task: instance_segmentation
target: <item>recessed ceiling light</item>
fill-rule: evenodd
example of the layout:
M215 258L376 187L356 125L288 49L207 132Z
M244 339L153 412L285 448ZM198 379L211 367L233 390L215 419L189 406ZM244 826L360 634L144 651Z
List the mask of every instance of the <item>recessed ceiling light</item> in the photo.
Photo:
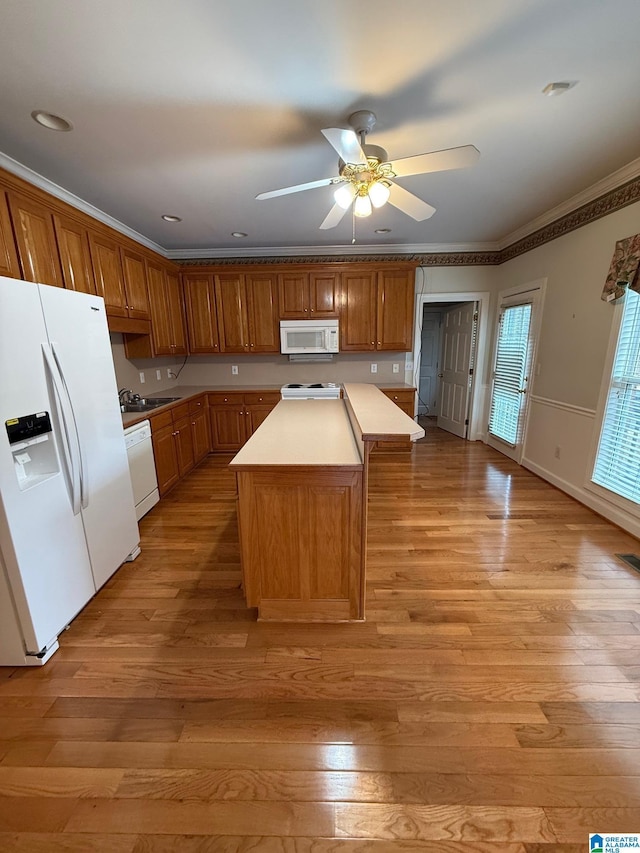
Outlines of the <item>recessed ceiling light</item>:
M577 81L560 81L554 82L548 84L543 88L542 93L548 96L556 96L561 95L576 85Z
M248 236L246 232L235 231L231 233L231 236L238 238L243 238Z
M59 131L70 131L73 129L73 125L65 119L57 115L41 110L36 110L31 113L31 117L42 126L49 129Z
M378 228L380 229L375 229L375 233L378 234L386 234L391 232L391 228Z
M165 221L173 223L182 221L182 218L174 215L168 215L164 214L161 218Z

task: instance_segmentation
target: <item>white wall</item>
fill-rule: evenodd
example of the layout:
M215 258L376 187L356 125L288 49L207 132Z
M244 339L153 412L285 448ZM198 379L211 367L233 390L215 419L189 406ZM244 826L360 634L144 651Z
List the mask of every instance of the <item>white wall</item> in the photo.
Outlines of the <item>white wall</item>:
M530 411L524 447L523 465L634 534L640 537L640 510L632 507L629 511L620 510L585 487L589 480L591 446L599 426L596 414L614 314L613 307L600 299L616 241L640 231L640 202L593 222L510 261L498 267L502 289L542 278L548 279L541 326L536 369L530 391Z

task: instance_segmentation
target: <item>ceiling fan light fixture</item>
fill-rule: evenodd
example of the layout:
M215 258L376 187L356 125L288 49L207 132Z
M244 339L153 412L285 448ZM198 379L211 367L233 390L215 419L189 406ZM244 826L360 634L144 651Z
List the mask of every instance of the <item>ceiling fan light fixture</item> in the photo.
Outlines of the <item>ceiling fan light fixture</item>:
M362 218L370 216L372 212L372 205L368 193L358 194L355 200L354 209L354 215Z
M343 184L334 192L334 200L342 209L347 210L350 206L353 200L355 193L355 187L351 184Z
M368 190L368 194L372 205L377 208L384 206L387 202L390 195L390 191L388 185L381 181L375 181L370 186Z

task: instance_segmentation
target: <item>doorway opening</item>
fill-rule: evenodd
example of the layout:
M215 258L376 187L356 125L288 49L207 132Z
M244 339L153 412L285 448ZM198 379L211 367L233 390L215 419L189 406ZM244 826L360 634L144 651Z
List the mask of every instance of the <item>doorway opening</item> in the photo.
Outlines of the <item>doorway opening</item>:
M446 294L418 294L416 308L416 332L414 344L414 384L417 389L417 417L422 427L443 429L465 439L478 440L484 437L482 422L484 390L478 375L478 367L484 364L490 294L484 291Z

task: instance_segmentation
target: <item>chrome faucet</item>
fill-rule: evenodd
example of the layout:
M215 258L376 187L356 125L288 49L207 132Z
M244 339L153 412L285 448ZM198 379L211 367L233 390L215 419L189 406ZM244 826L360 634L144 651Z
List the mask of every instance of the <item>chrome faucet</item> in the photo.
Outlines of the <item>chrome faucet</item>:
M121 406L122 405L130 401L130 397L132 390L123 388L118 391L119 401Z

